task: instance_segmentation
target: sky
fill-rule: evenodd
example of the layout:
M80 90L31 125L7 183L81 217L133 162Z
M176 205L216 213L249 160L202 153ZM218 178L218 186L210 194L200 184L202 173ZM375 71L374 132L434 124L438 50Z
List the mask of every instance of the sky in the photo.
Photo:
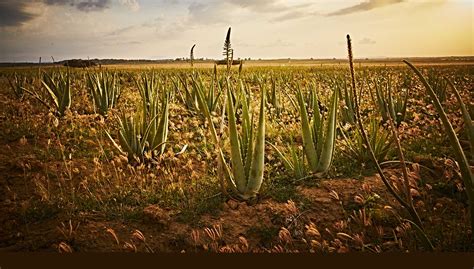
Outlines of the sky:
M55 60L79 58L162 59L189 57L189 50L195 43L194 58L222 58L222 48L228 27L232 27L231 42L235 58L269 59L282 58L346 58L345 35L351 34L355 58L458 56L474 56L474 0L246 0L26 0L0 0L0 62L14 62L48 60L53 56Z

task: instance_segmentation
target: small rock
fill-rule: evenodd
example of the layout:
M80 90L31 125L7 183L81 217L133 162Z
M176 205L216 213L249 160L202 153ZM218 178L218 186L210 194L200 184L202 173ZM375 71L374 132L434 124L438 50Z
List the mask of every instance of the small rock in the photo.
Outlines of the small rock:
M314 200L315 202L324 203L329 203L333 202L330 198L322 197L315 197Z
M25 136L23 136L19 141L20 145L26 145L27 144L27 140Z
M162 225L168 225L171 220L171 218L169 212L155 205L151 205L143 209L144 216L145 215L151 222L156 222Z
M226 202L228 203L226 203L230 209L235 210L239 207L239 202L238 202L234 200L230 199L230 200Z

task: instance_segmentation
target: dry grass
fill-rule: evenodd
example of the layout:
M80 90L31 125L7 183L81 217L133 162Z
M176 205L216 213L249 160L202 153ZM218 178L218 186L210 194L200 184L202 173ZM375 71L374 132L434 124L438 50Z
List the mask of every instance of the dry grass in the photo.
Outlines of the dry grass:
M346 252L353 251L384 252L427 251L426 247L407 217L387 192L369 163L359 163L344 154L338 142L332 167L323 179L308 178L297 181L285 170L277 153L270 147L266 147L264 182L258 199L247 203L229 200L221 194L214 146L209 136L208 127L203 118L187 110L177 98L171 99L169 140L174 142L160 158L137 165L129 165L126 158L118 153L104 134L104 130L116 131L115 115L136 110L140 95L130 78L154 66L168 88L173 88L170 78L191 71L181 65L107 66L118 71L123 91L117 107L111 110L107 119L93 113L82 70L73 71L74 78L72 107L63 119L58 119L32 98L28 97L21 101L15 99L5 77L20 69L0 69L0 224L0 248L12 251L51 251L70 252L93 251L170 252ZM419 84L412 82L413 94L410 98L407 122L402 123L398 131L408 161L415 163L409 166L409 179L415 206L437 251L473 251L465 194L449 145L443 135L434 108L421 93ZM244 64L242 78L246 87L256 94L251 106L258 107L260 85L254 78L259 76L269 88L273 76L279 91L293 94L287 86L299 81L304 85L316 82L323 106L329 104L330 77L347 75L347 67L332 63L296 62L289 66L267 66L287 64L282 61L273 63L251 61ZM266 139L278 147L302 144L296 112L287 95L283 95L282 115L267 121ZM473 104L472 94L468 91L474 87L473 65L469 64L458 66L444 63L433 68L441 74L454 78L465 102ZM370 77L392 73L402 84L406 69L387 63L387 67L369 66L359 72ZM457 109L455 96L447 94L448 115L459 135L464 136L462 119ZM384 169L394 186L401 190L403 177L398 166L393 165ZM206 85L210 83L213 67L196 61L193 66L203 75ZM367 117L376 115L367 88L363 86L364 99L362 105ZM21 69L22 74L34 76L35 70ZM188 148L181 154L176 155L186 143ZM228 141L223 147L228 150Z

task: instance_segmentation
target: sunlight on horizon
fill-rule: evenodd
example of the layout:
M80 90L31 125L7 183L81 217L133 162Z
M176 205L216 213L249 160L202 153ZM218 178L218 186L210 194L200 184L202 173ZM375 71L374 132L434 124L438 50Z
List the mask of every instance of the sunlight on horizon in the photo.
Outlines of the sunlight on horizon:
M319 1L294 0L282 1L260 0L214 0L200 1L178 0L145 1L131 0L55 0L19 1L7 0L0 2L0 61L37 61L39 56L49 60L52 55L58 60L76 58L172 59L187 56L192 44L196 44L195 54L197 58L221 58L222 45L228 26L232 27L232 43L236 58L345 58L345 36L348 32L353 37L356 57L403 57L474 56L473 13L473 1L446 0L422 1L417 0Z

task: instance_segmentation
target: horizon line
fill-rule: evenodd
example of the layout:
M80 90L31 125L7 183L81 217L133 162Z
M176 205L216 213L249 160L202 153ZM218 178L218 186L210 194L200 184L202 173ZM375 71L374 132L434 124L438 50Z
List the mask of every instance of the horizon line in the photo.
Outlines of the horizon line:
M107 61L105 60L114 61L153 61L157 62L162 61L171 61L175 62L184 61L189 61L191 58L181 57L175 58L162 58L158 59L142 58L89 58L85 59L81 58L74 58L56 61L41 61L41 63L38 61L0 61L0 64L50 64L61 63L67 61L73 60L96 61ZM472 58L474 61L474 55L465 55L459 56L448 55L444 56L388 56L366 57L355 57L354 60L387 60L410 59L431 59L454 58ZM341 58L336 57L330 58L293 58L289 57L271 58L257 58L245 57L243 58L238 58L233 60L254 61L278 61L285 60L308 61L328 61L347 60L347 57ZM223 59L219 59L202 57L194 59L194 61L217 61Z

